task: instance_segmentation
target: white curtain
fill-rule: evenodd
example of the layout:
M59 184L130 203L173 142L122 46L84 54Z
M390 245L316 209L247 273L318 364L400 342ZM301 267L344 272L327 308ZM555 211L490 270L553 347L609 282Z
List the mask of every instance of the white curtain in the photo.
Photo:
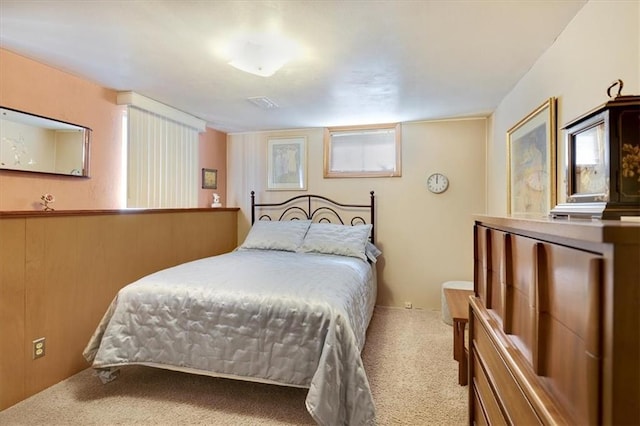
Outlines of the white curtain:
M184 208L197 207L199 174L198 167L198 130L136 107L128 106L128 125L127 208Z

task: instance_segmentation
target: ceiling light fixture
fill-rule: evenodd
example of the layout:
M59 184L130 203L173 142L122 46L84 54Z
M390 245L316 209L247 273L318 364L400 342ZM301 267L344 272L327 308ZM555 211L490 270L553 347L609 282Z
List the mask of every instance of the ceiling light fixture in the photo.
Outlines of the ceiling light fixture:
M245 72L264 77L269 77L276 73L280 68L293 59L299 54L299 49L296 43L281 36L274 34L255 34L242 35L231 41L227 50L231 59L228 64Z

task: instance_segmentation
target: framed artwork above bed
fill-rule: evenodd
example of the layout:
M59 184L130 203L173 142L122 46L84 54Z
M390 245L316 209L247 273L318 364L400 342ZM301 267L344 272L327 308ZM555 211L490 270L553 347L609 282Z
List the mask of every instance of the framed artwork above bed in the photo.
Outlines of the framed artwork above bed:
M307 144L306 137L275 137L268 139L267 152L267 190L306 190L307 186L306 182L307 178Z

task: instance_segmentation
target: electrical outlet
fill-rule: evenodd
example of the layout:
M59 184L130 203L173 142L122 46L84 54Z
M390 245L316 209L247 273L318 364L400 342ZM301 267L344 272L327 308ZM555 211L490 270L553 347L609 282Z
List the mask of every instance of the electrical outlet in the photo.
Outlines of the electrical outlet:
M405 309L412 309L412 303L410 302L405 302L404 305Z
M45 338L43 337L35 340L33 340L32 352L33 354L33 359L42 358L45 354Z

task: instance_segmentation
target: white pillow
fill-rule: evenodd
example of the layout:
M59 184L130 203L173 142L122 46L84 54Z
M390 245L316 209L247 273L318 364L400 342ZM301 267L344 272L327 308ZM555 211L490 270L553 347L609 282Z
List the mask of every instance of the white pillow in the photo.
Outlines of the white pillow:
M260 249L271 250L294 251L300 246L311 223L311 220L297 220L281 221L259 220L254 223L249 233L240 248L247 249Z
M372 228L371 224L354 226L323 223L312 223L298 251L340 255L347 256L356 257L366 261L367 257L365 251L368 240Z
M382 254L381 250L372 243L371 242L367 242L365 249L365 253L370 262L375 263L377 262L377 257L381 255Z

